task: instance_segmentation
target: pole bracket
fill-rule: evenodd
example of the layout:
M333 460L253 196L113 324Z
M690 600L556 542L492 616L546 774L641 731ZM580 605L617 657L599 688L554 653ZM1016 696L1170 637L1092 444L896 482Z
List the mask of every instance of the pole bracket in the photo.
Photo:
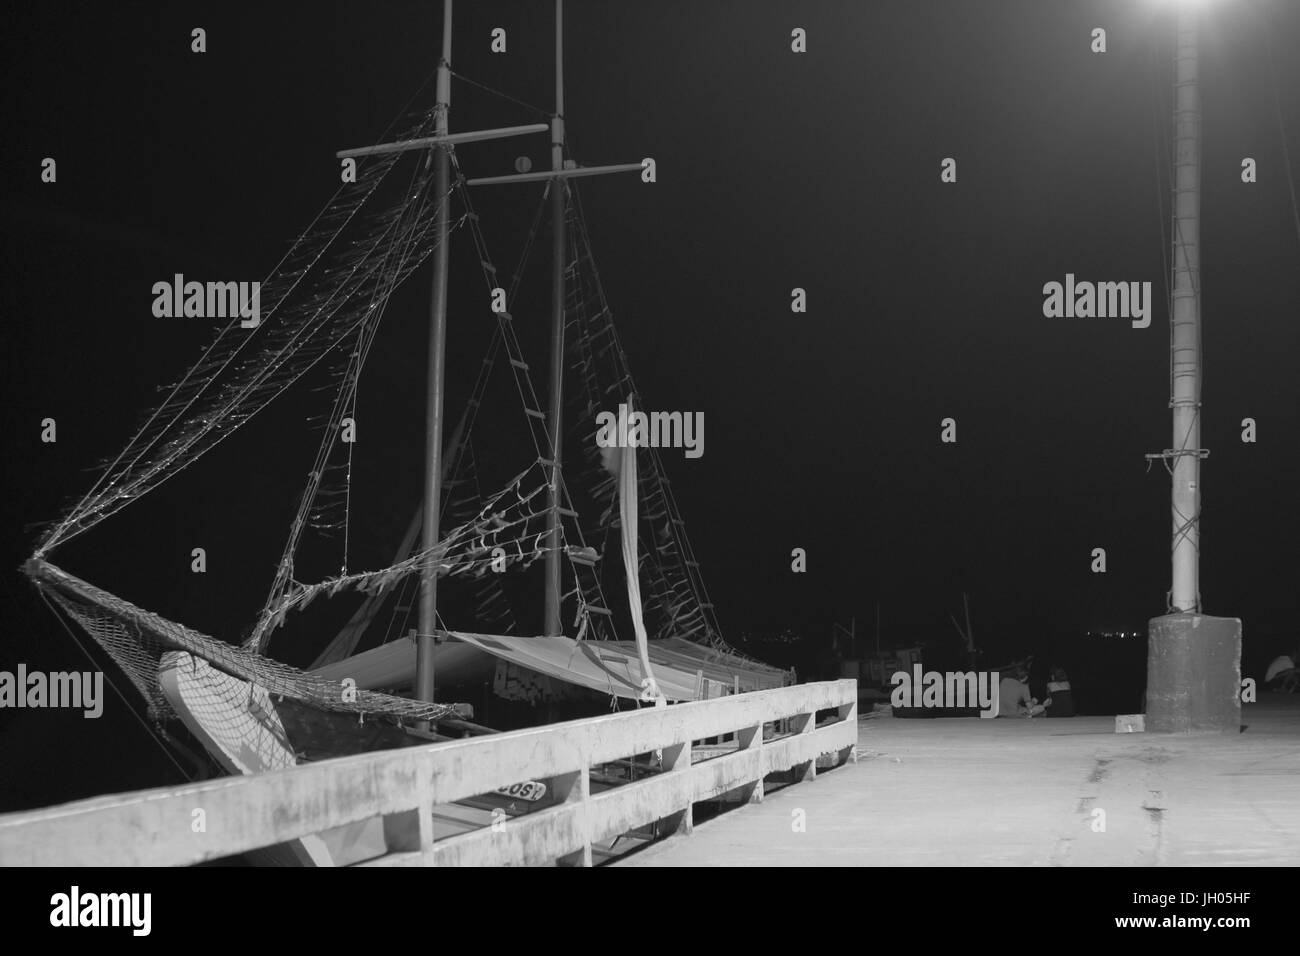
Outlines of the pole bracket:
M1167 472L1172 476L1172 469L1169 463L1171 459L1193 456L1200 460L1208 457L1210 453L1209 449L1166 449L1159 453L1150 453L1143 455L1148 463L1148 473L1152 461L1159 460L1164 461Z
M1189 456L1195 456L1202 459L1206 458L1211 452L1207 449L1184 449L1180 450L1172 449L1167 449L1160 453L1149 453L1143 456L1147 459L1165 459Z

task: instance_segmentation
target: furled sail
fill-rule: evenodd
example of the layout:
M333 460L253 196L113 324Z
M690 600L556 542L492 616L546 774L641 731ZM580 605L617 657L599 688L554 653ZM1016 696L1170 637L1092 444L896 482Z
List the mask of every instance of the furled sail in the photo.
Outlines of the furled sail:
M628 598L636 645L642 670L642 699L663 703L665 698L656 683L648 652L648 639L644 622L639 580L638 541L638 510L636 444L628 441L622 445L617 456L611 456L618 464L619 500L622 533L621 540ZM633 396L629 395L627 401L628 409L632 408Z

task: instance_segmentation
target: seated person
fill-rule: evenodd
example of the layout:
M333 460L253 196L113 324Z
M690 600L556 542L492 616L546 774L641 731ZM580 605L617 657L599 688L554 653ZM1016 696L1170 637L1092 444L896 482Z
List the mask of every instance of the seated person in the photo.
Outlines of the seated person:
M1029 675L1027 682L1032 697L1037 700L1046 702L1046 698L1050 696L1047 686L1051 679L1051 668L1044 664L1039 664L1032 661L1026 668Z
M1047 717L1071 717L1075 715L1071 686L1066 672L1061 667L1052 667L1051 678L1047 685L1048 696L1044 702Z
M1028 672L1022 667L1017 670L1015 676L1003 678L999 686L999 706L998 717L1032 717L1042 713L1045 708L1032 698L1027 684Z

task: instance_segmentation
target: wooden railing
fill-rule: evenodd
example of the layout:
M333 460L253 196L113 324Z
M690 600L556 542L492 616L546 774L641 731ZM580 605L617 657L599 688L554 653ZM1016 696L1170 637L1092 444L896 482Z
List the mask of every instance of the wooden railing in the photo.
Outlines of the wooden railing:
M857 683L853 679L797 685L660 708L653 708L456 741L333 759L275 772L101 797L44 809L0 816L0 865L186 865L275 846L367 820L381 819L386 853L366 862L370 865L591 865L593 844L659 821L659 833L686 834L693 828L692 805L738 791L742 799L761 801L766 776L791 771L796 782L814 778L821 755L850 760L857 740ZM548 780L556 802L547 808L435 841L432 808L477 797L526 780ZM591 768L661 751L658 772L595 794L590 791ZM692 759L693 742L732 735L736 747L708 759ZM764 740L764 725L788 731ZM835 716L817 725L817 714L828 710Z

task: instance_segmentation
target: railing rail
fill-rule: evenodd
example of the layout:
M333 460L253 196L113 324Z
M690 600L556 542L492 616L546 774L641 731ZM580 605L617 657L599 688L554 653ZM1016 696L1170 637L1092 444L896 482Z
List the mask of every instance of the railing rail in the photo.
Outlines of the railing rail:
M661 708L652 708L443 743L336 758L280 771L100 797L49 808L0 816L0 865L186 865L270 847L362 821L382 818L387 853L367 862L380 865L591 864L591 844L657 821L666 821L665 832L687 834L693 826L692 805L738 789L750 801L762 800L764 776L792 770L799 782L815 778L817 757L833 753L841 762L851 758L857 739L857 683L853 679L796 685ZM551 781L555 805L435 841L432 809L539 777ZM591 767L661 750L663 771L592 795L589 784ZM692 741L735 734L736 750L710 759L692 762ZM764 741L763 725L785 724L791 733ZM830 710L839 718L817 726L816 713Z

